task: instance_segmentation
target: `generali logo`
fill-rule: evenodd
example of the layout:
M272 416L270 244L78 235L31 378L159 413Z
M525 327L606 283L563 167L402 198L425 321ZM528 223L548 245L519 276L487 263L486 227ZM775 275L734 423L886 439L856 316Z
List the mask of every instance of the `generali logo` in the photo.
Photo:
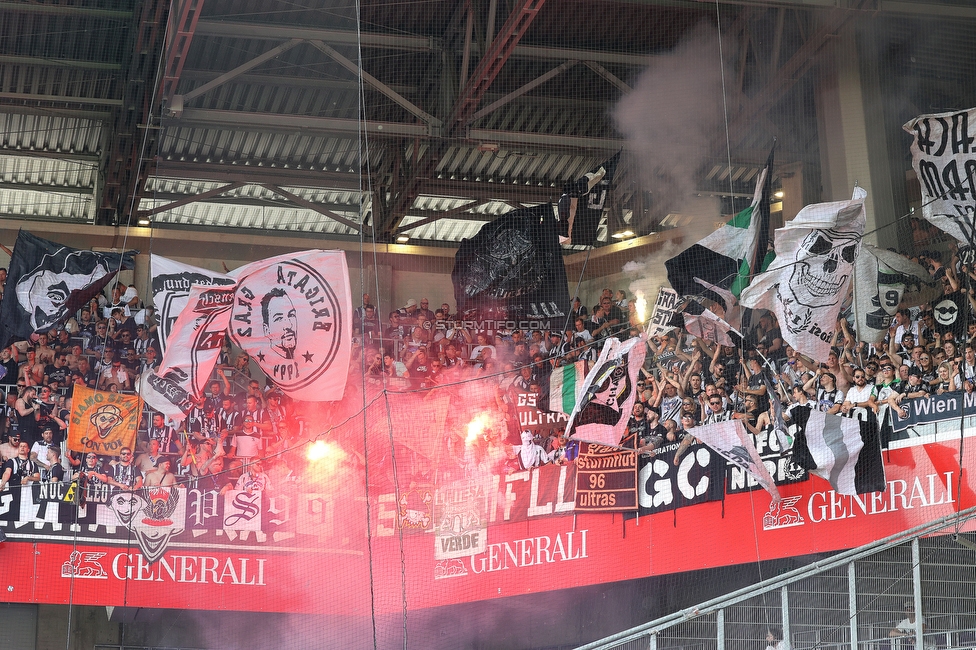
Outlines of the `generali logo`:
M471 573L477 574L516 569L532 566L547 566L559 562L574 561L588 558L587 541L587 529L571 531L550 536L531 537L487 545L485 551L461 558L454 558L437 561L434 567L434 579L440 579L465 576Z
M763 530L772 530L803 525L808 521L814 523L877 515L919 508L926 508L956 503L952 494L953 472L942 474L930 474L909 480L898 479L889 481L885 491L859 495L842 495L833 490L812 493L806 502L802 503L803 495L784 498L779 503L771 503L769 510L763 518Z

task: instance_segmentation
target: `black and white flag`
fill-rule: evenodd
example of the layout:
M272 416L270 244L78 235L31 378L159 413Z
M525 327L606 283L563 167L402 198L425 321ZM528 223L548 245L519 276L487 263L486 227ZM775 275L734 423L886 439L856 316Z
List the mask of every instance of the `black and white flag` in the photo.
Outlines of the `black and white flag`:
M971 245L976 234L976 108L968 110L922 115L904 124L903 129L914 136L911 146L913 165L921 187L923 217L964 244Z
M571 306L562 252L558 242L555 217L550 204L512 211L483 226L476 236L461 242L456 255L452 278L458 312L462 317L477 313L481 318L520 322L527 321L537 323L532 325L518 325L519 328L563 330Z
M870 343L880 343L888 332L893 317L898 310L933 302L942 294L942 285L921 266L897 253L864 244L855 265L854 299L853 306L858 340Z
M810 205L803 208L795 218L775 233L776 257L767 271L756 278L741 294L741 304L746 307L767 309L774 312L781 327L783 339L797 351L820 362L826 362L839 313L843 303L848 295L865 225L864 202L868 193L857 186L851 200Z
M180 313L187 307L191 286L195 285L206 287L234 286L237 282L228 275L185 264L154 254L151 257L152 280L151 285L152 301L157 313L158 337L162 352L165 356L169 339Z
M620 152L602 163L599 167L576 180L567 184L558 202L559 230L560 243L565 244L593 246L597 239L598 229L620 157Z
M23 230L19 234L13 250L3 301L0 305L0 344L6 344L11 337L26 338L33 333L47 330L64 322L101 291L120 271L134 268L133 250L122 253L107 253L76 249L43 239Z
M734 419L693 428L689 434L698 439L733 464L748 472L771 496L775 504L782 499L774 480L762 460L754 444L750 439L741 420Z
M886 486L877 421L872 411L866 420L845 417L807 408L795 408L792 413L797 430L793 446L793 463L827 480L837 493L851 495L885 490Z

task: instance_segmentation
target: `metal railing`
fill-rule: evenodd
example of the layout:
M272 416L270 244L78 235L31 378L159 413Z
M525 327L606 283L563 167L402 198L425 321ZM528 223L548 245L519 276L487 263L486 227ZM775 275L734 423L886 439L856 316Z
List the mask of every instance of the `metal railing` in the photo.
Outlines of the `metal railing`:
M957 544L957 536L944 534L976 516L976 508L970 508L792 571L637 626L583 646L578 650L592 650L613 648L671 650L696 646L704 650L753 650L764 647L769 626L781 627L791 650L907 650L917 648L948 650L976 647L976 553L967 537ZM916 635L890 639L889 633L907 614L892 618L905 611L907 602L924 615L926 630L916 624Z

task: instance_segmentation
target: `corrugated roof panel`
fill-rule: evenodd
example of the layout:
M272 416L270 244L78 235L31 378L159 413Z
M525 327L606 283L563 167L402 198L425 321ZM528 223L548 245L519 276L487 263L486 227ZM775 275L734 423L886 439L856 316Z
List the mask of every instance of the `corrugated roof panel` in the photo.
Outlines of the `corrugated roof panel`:
M74 222L88 222L92 198L91 194L76 194L55 192L24 191L4 188L0 190L0 214L11 217L38 218L48 220L62 220Z
M59 159L10 155L0 155L0 177L4 182L31 185L51 186L52 190L74 188L87 191L83 193L91 194L97 172L97 164L93 162L64 160Z
M101 133L103 124L100 120L6 113L0 112L0 141L6 149L31 149L43 151L97 155L100 149Z

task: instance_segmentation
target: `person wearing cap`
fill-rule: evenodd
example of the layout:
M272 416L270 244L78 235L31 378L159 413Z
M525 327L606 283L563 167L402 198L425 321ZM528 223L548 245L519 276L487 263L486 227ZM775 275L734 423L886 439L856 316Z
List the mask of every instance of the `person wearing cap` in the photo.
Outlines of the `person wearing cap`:
M904 388L903 399L914 399L928 397L930 394L930 387L923 379L922 370L916 367L912 367L909 371L909 376L908 385Z
M140 359L144 359L147 350L154 342L150 336L149 329L145 324L140 323L136 325L136 335L132 342L132 345Z
M209 440L215 443L220 439L221 428L214 403L202 397L195 401L195 405L189 412L185 421L188 434L193 438L201 442Z
M43 470L50 469L48 462L48 447L55 446L53 426L45 425L42 430L41 435L41 440L36 441L32 446L30 452L30 459L36 463Z
M416 324L418 313L418 302L412 298L407 300L406 304L399 311L401 324L414 325Z
M7 439L3 444L0 444L0 462L8 460L17 456L20 442L20 433L13 431L8 434Z

